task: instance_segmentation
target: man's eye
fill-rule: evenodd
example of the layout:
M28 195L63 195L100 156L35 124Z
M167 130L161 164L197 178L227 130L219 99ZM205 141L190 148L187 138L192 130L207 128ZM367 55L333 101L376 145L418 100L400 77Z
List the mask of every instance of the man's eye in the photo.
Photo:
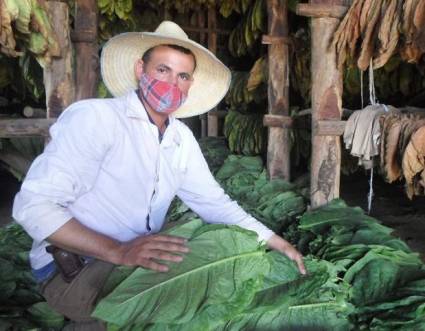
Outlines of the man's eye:
M156 70L160 73L165 73L166 71L166 69L164 68L159 68Z
M190 76L186 74L180 74L180 79L184 80L185 81L190 79Z

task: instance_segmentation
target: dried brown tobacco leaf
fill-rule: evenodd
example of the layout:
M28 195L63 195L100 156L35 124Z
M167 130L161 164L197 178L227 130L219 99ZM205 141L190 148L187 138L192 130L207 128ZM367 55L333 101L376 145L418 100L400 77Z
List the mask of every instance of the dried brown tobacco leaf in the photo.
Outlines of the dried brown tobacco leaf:
M413 40L414 30L414 26L413 21L415 10L418 4L418 0L405 0L403 7L403 13L402 32L406 40L406 43L410 44Z
M405 150L410 140L413 133L419 128L425 124L425 119L419 115L415 114L409 113L407 114L403 114L404 119L401 123L401 129L400 136L398 144L397 161L400 164L402 164L402 158Z
M348 54L353 58L355 51L355 46L360 35L359 17L361 12L362 7L365 0L355 0L351 6L349 10L340 24L334 35L333 41L331 47L334 47L337 57L337 64L340 68L345 62Z
M373 6L375 2L374 0L365 0L365 1L362 8L360 16L360 30L363 35L367 29L368 25L369 25L370 19L372 16L372 11L374 6Z
M388 132L385 150L385 156L384 154L385 162L385 166L386 178L389 183L393 182L401 177L401 168L398 164L397 159L398 142L400 137L401 129L401 121L397 121L392 123L391 127L389 127Z
M1 53L11 56L15 57L21 54L15 50L16 46L16 42L14 36L11 24L12 22L12 17L10 12L5 1L0 1L0 49Z
M403 19L402 29L402 33L404 37L404 44L400 51L401 58L405 61L411 63L417 63L420 59L422 55L422 51L418 48L414 42L416 33L416 28L414 24L414 20L416 9L420 3L424 0L406 0L403 7L404 12Z
M416 8L416 10L414 16L413 23L416 29L414 37L414 44L423 52L425 52L425 1L421 1Z
M375 0L370 10L371 18L368 24L363 40L360 51L360 54L358 58L357 65L359 69L364 71L368 68L371 59L373 55L375 47L375 42L379 29L381 12L381 8L383 4L383 0Z
M391 127L396 123L400 121L401 117L400 113L395 112L385 115L380 118L381 130L380 154L380 167L382 171L385 178L388 178L387 174L387 170L386 150L388 144L390 131Z
M425 126L421 126L412 136L411 140L406 148L405 152L403 156L403 160L402 164L403 174L406 181L406 188L407 194L410 199L412 198L414 194L422 194L424 190L424 186L423 186L425 174L424 172L425 164Z
M399 41L402 10L402 0L390 0L388 7L383 15L378 36L380 44L377 53L374 57L373 64L374 69L380 68L386 64L389 59L395 52L397 48Z

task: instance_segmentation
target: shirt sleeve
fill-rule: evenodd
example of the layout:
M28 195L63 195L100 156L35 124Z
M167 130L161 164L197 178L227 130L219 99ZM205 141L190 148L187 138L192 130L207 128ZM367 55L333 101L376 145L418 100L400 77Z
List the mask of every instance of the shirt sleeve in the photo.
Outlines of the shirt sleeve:
M64 112L50 130L51 139L43 153L34 160L18 193L15 198L13 208L13 216L35 240L40 242L52 234L73 217L67 207L91 188L95 180L102 160L110 144L113 128L105 128L108 116L102 110L91 107L90 101L76 103Z
M222 223L226 224L237 225L243 228L254 231L258 234L258 241L268 241L274 232L246 212L234 201L228 196L220 186L211 173L198 144L193 137L191 149L189 154L190 158L185 177L183 183L177 193L184 203L189 207L208 223Z

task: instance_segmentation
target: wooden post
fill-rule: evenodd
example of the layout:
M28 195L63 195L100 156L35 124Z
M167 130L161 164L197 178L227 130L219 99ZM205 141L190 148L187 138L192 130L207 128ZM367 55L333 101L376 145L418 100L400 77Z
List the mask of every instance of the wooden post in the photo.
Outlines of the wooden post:
M216 54L217 50L217 42L216 9L213 4L208 10L208 48L212 53ZM207 135L210 136L218 136L218 118L216 117L206 116L201 118L201 123L202 133L201 131L203 137Z
M75 100L75 93L72 66L72 45L70 39L69 9L67 3L56 1L48 1L47 4L53 29L57 36L61 51L61 58L53 58L50 66L44 68L44 82L46 94L47 118L58 117L65 108Z
M97 95L97 91L99 62L97 40L98 14L97 0L75 0L74 31L71 36L76 52L76 82L75 86L76 94L76 100L79 100L94 97Z
M267 0L268 22L268 29L270 38L266 38L269 44L268 49L269 72L268 93L268 112L272 115L289 115L289 91L288 68L288 46L284 39L288 36L287 0ZM269 127L268 134L267 168L270 178L282 178L288 180L290 179L290 155L289 132L287 128L279 127Z
M203 28L205 27L205 12L202 10L197 13L198 28L202 29ZM199 33L199 43L204 46L206 45L206 35L205 31L200 30Z
M335 54L329 47L334 32L339 22L339 18L327 17L316 17L311 19L311 32L312 54L311 72L312 80L312 145L311 168L311 206L314 208L323 205L335 198L339 197L341 152L340 140L340 136L328 136L318 135L318 121L327 120L340 120L342 113L342 76L337 67ZM309 0L312 5L318 4L331 6L336 5L344 5L348 1L340 0Z

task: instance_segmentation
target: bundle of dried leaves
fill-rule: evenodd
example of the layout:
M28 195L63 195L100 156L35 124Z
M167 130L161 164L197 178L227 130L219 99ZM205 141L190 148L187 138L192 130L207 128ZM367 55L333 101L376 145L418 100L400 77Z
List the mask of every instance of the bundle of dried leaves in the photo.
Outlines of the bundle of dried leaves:
M348 58L356 59L359 70L366 70L372 61L374 70L384 66L392 55L398 52L404 60L410 63L418 63L425 52L425 1L419 0L354 0L348 12L335 32L331 47L335 50L338 64L340 68Z

